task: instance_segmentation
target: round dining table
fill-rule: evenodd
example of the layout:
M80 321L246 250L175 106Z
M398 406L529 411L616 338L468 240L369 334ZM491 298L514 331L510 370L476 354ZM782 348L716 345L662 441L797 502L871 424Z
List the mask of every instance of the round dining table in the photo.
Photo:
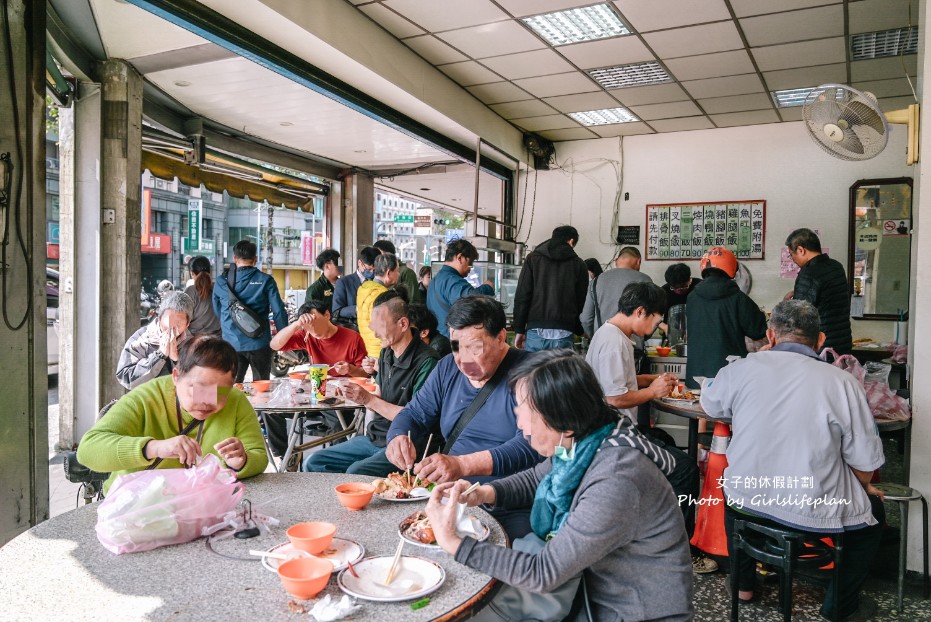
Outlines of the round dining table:
M365 547L364 556L393 556L399 542L398 525L405 517L424 507L426 502L391 502L375 497L362 511L351 511L340 505L333 489L337 484L372 479L344 474L273 473L245 480L244 498L250 500L254 514L273 517L280 523L269 532L250 539L203 537L189 543L158 548L143 552L115 555L99 544L95 530L98 504L86 505L46 521L24 532L0 548L0 591L3 595L0 619L20 622L56 620L204 620L233 621L314 619L296 616L288 607L293 598L285 591L277 574L264 567L259 557L249 556L249 550L265 550L288 541L285 529L301 521L328 521L337 525L336 536L351 539ZM431 559L445 570L445 580L422 608L411 609L411 602L375 602L357 599L362 608L351 616L352 621L390 621L453 620L466 619L492 597L501 585L492 577L459 564L443 551L404 544L403 555ZM497 521L478 507L468 510L491 530L487 542L507 546L508 539ZM342 596L335 571L323 592L311 601L297 601L309 611L316 600L328 594L338 600Z

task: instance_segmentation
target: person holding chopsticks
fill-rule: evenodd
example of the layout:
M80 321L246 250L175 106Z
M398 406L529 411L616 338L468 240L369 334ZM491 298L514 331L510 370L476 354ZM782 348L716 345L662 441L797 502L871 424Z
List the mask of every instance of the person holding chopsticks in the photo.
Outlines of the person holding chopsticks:
M632 422L606 403L594 372L581 357L566 349L533 353L512 369L507 383L516 396L517 424L533 448L548 459L535 467L481 486L467 494L468 482L460 480L436 486L426 508L438 544L458 562L492 576L507 584L473 620L490 621L520 619L561 620L568 616L581 581L587 602L575 620L646 620L687 621L692 619L692 567L685 525L673 491L664 474L676 460L637 431ZM531 533L515 542L510 549L456 534L458 504L487 504L497 508L530 508Z
M487 295L461 297L452 304L446 317L453 353L443 358L411 402L395 416L387 435L386 458L401 470L411 469L419 477L435 483L455 481L461 478L485 482L529 468L541 460L539 454L532 449L517 426L514 395L507 385L506 379L508 371L528 354L508 346L505 313L502 304ZM500 509L492 513L512 538L523 536L530 530L529 511ZM446 441L442 450L421 458L415 444L433 432L437 425Z

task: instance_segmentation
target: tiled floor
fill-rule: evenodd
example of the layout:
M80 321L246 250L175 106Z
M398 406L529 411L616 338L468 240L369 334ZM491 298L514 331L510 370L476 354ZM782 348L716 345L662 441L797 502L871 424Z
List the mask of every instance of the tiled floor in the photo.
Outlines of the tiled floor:
M889 502L886 506L890 527L885 536L871 575L863 590L864 597L876 603L877 614L872 619L878 622L893 621L931 621L931 600L922 599L920 579L912 575L906 586L903 614L896 613L896 590L898 543L898 521L897 504ZM74 508L80 486L68 482L64 477L62 466L62 454L55 451L58 435L57 393L53 403L49 403L49 462L50 514L54 516ZM721 622L729 619L730 603L724 584L728 576L721 571L707 575L695 575L695 620L702 622ZM793 592L793 620L800 622L823 620L818 612L824 596L824 589L808 579L802 578L796 581ZM762 587L760 600L740 607L740 621L777 622L783 619L777 608L778 590L776 585L767 584ZM902 458L891 441L885 441L887 463L883 473L885 481L901 481Z

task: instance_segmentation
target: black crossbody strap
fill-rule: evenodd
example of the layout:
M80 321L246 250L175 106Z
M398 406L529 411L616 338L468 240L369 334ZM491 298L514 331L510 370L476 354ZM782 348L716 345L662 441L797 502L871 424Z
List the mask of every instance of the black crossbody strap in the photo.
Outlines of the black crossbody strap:
M593 279L592 284L592 295L594 307L594 312L595 324L593 330L597 330L602 325L601 319L600 312L597 295L597 282L600 274Z
M501 382L509 369L517 350L510 347L501 364L493 375L486 383L458 419L440 453L448 454L463 431L488 399L490 395Z
M229 303L237 303L241 306L245 307L245 306L236 294L234 290L234 285L236 278L236 266L234 262L230 266L227 272L227 279L229 298Z

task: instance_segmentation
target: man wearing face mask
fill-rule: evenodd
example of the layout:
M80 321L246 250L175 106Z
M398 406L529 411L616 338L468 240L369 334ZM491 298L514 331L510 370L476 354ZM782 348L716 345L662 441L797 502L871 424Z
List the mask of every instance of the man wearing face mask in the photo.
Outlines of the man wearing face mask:
M446 318L454 354L441 360L422 388L408 405L396 415L388 432L386 458L401 470L411 468L420 478L438 483L454 481L463 478L473 481L486 482L529 468L542 459L531 447L517 426L514 394L507 388L506 377L510 369L526 356L525 352L511 348L507 345L504 307L497 301L487 296L467 296L452 303ZM513 539L529 532L529 510L498 510L492 512ZM446 443L441 452L434 453L418 461L415 443L427 437L438 424Z
M359 435L348 441L310 454L303 464L303 471L360 474L383 478L396 469L385 457L386 435L393 419L421 388L441 357L437 352L414 335L411 329L405 291L387 290L375 298L371 318L371 326L381 345L381 352L377 365L378 394L370 393L357 384L348 384L343 390L346 397L352 401L364 405L368 410L364 435Z
M194 301L184 292L171 291L162 298L158 308L157 317L146 326L139 329L127 340L118 362L116 375L119 382L127 389L132 389L151 379L170 374L178 358L178 345L190 336L187 331L194 308Z
M359 253L359 257L357 261L357 271L352 274L343 277L335 282L331 310L333 323L358 331L356 302L358 289L363 282L370 280L374 277L374 260L380 255L380 251L372 247L365 247Z

